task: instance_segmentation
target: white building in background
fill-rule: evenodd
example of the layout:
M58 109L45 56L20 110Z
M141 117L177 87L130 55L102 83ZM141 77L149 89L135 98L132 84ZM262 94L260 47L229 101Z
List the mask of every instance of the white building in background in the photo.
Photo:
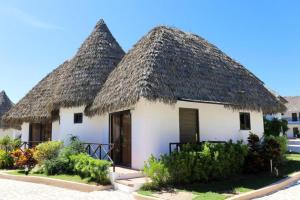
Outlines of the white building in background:
M287 111L281 114L282 119L286 119L288 121L288 125L289 129L287 132L287 136L290 138L294 138L297 137L297 133L300 133L300 96L290 96L284 98L288 101L287 105L286 103Z

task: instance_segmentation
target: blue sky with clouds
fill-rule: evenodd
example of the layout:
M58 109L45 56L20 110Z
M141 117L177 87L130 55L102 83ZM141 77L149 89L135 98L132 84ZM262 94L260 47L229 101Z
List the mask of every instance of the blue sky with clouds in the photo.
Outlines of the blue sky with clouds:
M83 41L89 34L98 20L103 18L122 47L127 51L132 45L152 28L157 25L167 25L176 27L202 36L248 68L271 88L277 91L282 95L300 95L300 86L299 82L300 68L300 1L296 0L254 0L250 1L234 0L227 1L221 0L139 0L71 0L46 0L40 1L34 0L18 1L14 0L6 1L0 0L0 90L4 89L15 103L21 98L40 80L60 64L73 56Z

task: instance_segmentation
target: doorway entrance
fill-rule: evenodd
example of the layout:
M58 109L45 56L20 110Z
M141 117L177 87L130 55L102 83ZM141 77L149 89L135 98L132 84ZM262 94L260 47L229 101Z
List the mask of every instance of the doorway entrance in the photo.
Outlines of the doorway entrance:
M110 142L114 144L114 148L112 152L112 158L117 166L118 165L119 165L127 167L131 167L131 115L129 110L125 111L110 114Z
M29 141L31 142L30 146L35 146L42 142L49 141L51 141L52 135L52 123L31 123L29 129Z

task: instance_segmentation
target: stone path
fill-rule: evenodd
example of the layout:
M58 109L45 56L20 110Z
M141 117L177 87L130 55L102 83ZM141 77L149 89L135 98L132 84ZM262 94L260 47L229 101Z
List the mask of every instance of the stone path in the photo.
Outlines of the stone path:
M24 182L2 179L0 179L0 200L133 200L132 195L119 191L100 191L88 193L81 192L55 187L39 184Z
M298 183L294 185L283 190L281 190L275 193L268 196L263 197L256 200L299 200L300 198L300 181L298 181Z

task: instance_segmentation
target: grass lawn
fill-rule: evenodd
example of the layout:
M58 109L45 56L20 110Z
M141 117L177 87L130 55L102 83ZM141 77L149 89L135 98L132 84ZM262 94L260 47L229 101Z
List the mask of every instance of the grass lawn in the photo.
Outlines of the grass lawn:
M206 200L222 200L227 198L228 196L240 193L242 193L261 188L277 181L297 171L300 171L300 154L290 153L292 154L287 154L287 161L284 167L280 170L281 176L277 178L277 177L272 176L267 173L263 173L254 175L246 175L222 181L218 181L205 184L197 184L179 187L176 188L177 191L185 191L192 192L195 196L194 200L199 200L197 199ZM140 190L139 194L151 196L155 193L152 191L146 191Z
M81 177L77 175L69 175L65 174L61 175L56 175L48 176L44 174L29 174L28 176L44 177L56 179L62 180L75 182L80 183L91 184L96 185L98 184L94 182L90 182L89 179L81 179ZM25 174L24 170L10 170L12 171L8 171L7 174L16 175L25 176Z

